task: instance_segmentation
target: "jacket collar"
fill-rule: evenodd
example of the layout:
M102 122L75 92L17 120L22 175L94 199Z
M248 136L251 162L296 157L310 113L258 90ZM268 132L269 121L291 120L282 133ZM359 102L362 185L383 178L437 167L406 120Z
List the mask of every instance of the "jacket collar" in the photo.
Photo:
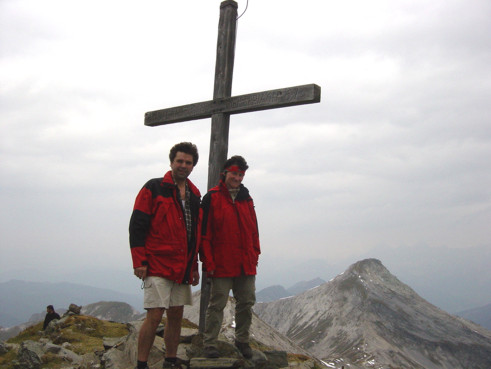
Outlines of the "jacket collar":
M176 187L175 183L172 176L172 172L171 171L167 171L169 172L166 172L162 180L162 183L168 185L175 187Z
M173 179L172 175L172 171L168 170L170 171L166 172L162 180L162 184L166 186L169 186L175 188L177 187ZM199 197L201 197L200 192L196 186L195 186L187 177L186 182L187 185L193 194Z
M242 183L239 187L239 191L235 200L244 200L248 198L249 196L249 191ZM219 185L220 191L227 194L227 196L231 198L229 191L223 180L221 179L219 183Z

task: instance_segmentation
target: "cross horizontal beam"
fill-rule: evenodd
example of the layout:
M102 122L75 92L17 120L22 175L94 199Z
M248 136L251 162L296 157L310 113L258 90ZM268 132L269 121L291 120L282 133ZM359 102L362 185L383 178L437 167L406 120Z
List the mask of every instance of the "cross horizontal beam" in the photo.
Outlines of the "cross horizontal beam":
M316 103L320 101L321 90L319 86L314 84L310 84L300 86L278 89L212 100L148 112L145 115L144 125L149 126L156 126L198 119L208 118L215 114L235 114L300 105L305 104Z

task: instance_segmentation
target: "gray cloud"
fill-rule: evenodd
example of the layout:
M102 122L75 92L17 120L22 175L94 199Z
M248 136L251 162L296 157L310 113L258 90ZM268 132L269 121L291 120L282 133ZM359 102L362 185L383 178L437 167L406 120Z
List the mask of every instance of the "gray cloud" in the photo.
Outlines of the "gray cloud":
M489 225L491 221L491 139L489 99L491 84L488 20L491 6L486 1L454 2L395 1L327 3L315 0L306 5L291 1L252 2L239 22L233 93L237 94L317 82L322 88L322 102L318 104L232 116L229 154L243 154L251 165L245 180L255 199L260 222L264 265L278 268L278 276L288 282L292 265L312 265L311 271L320 271L325 260L343 270L347 263L372 253L395 260L390 248L416 249L423 245L440 250L489 246ZM145 111L206 100L212 96L218 6L196 2L172 5L155 2L141 4L51 1L42 5L32 2L3 2L0 6L0 123L3 131L0 140L0 215L2 270L40 267L52 270L76 269L84 265L130 267L127 237L127 226L135 195L148 178L160 176L168 169L167 151L176 141L191 140L199 145L201 158L191 177L205 193L210 124L209 119L153 128L142 126ZM419 263L417 254L403 256L412 266ZM457 267L447 260L447 270Z

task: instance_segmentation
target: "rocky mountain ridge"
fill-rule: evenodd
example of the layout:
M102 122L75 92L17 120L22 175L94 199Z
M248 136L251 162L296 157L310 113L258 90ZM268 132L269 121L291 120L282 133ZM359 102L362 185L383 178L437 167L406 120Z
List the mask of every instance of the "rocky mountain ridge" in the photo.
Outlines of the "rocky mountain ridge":
M343 363L352 367L387 368L387 367L432 369L451 368L489 368L491 361L491 332L477 325L447 313L424 300L409 287L401 282L386 269L379 260L367 259L354 264L330 282L296 296L272 302L256 304L255 311L259 317L279 331L322 360L335 366Z

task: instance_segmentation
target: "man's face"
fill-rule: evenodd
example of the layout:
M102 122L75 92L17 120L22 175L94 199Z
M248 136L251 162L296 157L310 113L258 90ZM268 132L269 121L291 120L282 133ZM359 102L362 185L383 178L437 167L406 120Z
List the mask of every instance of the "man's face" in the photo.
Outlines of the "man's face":
M240 185L245 175L243 172L227 171L225 177L225 184L228 188L233 189L237 189Z
M173 176L175 181L186 179L191 173L194 167L193 162L193 156L190 154L188 154L178 151L174 159L170 164Z

